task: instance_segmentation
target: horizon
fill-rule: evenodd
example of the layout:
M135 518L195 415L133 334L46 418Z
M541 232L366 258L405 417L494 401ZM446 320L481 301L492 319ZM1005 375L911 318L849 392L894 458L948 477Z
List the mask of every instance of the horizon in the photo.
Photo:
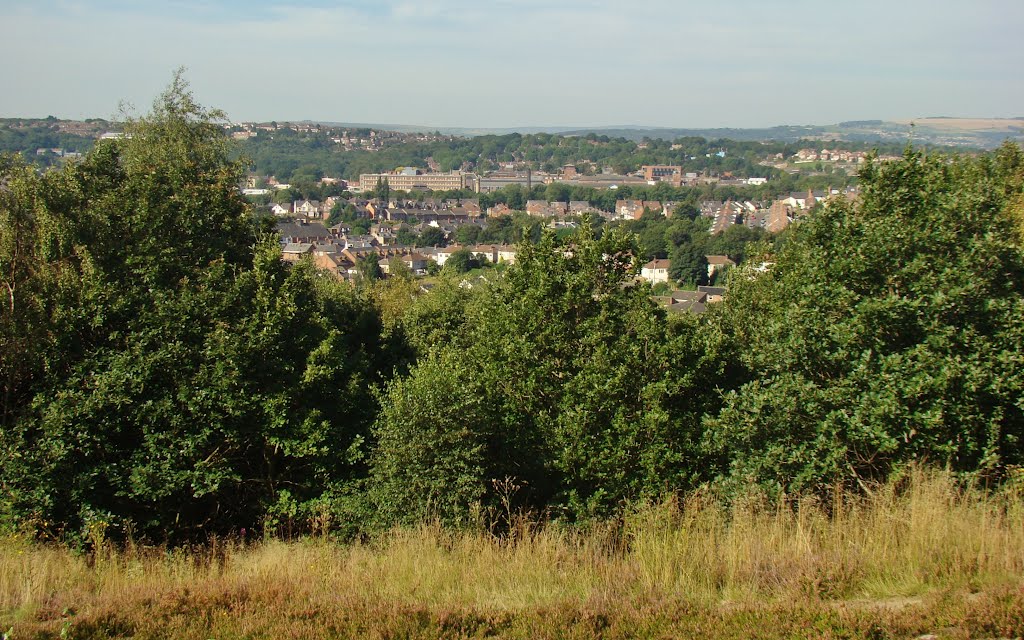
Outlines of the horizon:
M138 6L126 0L43 0L24 7L14 0L0 0L12 50L33 52L4 71L6 90L0 112L27 114L13 117L112 118L122 101L144 111L182 66L199 103L224 110L232 122L290 122L399 123L427 129L617 128L740 129L826 125L855 120L902 121L935 118L1017 119L1024 88L1013 80L1024 61L1024 46L1015 33L1024 21L1024 6L1000 0L971 3L867 0L854 8L794 0L772 7L753 0L734 0L726 10L697 3L659 0L628 8L608 0L563 0L553 6L536 0L501 0L483 8L466 0L442 0L427 7L400 1L226 0L205 4L184 0Z

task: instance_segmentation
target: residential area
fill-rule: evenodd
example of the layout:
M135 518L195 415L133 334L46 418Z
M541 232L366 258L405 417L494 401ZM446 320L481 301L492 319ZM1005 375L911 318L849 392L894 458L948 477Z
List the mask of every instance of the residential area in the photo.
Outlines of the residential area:
M275 218L285 261L293 262L308 258L319 268L341 279L353 281L372 273L374 277L391 277L398 271L415 278L430 278L456 258L454 272L515 263L518 240L509 233L510 229L529 226L535 234L545 227L557 233L573 233L585 215L601 226L656 221L667 223L677 216L685 216L680 201L625 198L615 199L610 211L583 200L557 200L529 199L517 210L500 201L488 206L478 197L433 197L434 185L438 193L471 193L463 187L443 188L457 184L471 184L472 177L460 172L436 173L406 169L392 174L360 175L359 186L321 200L302 199L287 203L269 203L266 210ZM701 200L693 222L712 239L740 226L758 237L781 232L827 198L855 198L855 189L795 192L771 201L745 199ZM665 250L642 265L639 278L655 286L656 299L671 311L699 313L724 296L724 274L737 264L741 256L706 254L700 262L701 273L683 286L672 275L673 260ZM661 181L681 183L689 178L676 168L644 166L642 170L655 183ZM330 184L343 190L349 185L333 180ZM466 276L463 286L472 286L473 280ZM404 188L392 190L391 180Z

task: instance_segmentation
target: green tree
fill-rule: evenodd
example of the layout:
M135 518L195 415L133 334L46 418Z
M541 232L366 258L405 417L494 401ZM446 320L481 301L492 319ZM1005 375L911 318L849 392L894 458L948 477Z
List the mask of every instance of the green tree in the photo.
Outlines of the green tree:
M479 266L479 262L467 247L462 247L452 253L444 263L443 268L444 269L457 274L465 273Z
M412 271L405 261L398 257L395 257L388 261L388 272L389 278L411 281L414 277Z
M670 264L669 275L672 280L693 287L707 284L708 274L708 263L703 244L685 244L675 248L670 254Z
M481 228L475 224L465 224L458 227L455 232L455 238L456 242L462 245L470 245L475 244L478 242L481 232Z
M371 283L381 278L382 274L379 263L379 258L374 252L360 257L356 260L357 279L357 283L363 285Z
M755 242L761 241L766 235L763 229L754 229L738 224L729 227L722 233L712 239L707 248L708 254L719 255L726 255L739 264L745 259L747 246Z
M882 478L894 467L915 460L926 460L962 471L999 475L1022 462L1024 371L1023 367L1024 255L1008 221L1008 206L1020 196L1023 164L1019 149L1012 146L976 159L907 152L899 162L869 164L861 173L861 203L833 200L796 228L788 241L774 255L765 247L732 277L723 322L738 344L748 382L726 396L725 409L709 425L707 442L718 463L719 478L738 483L755 481L772 488L789 491Z
M307 262L288 269L274 237L258 237L237 189L242 165L234 161L217 112L198 107L179 74L148 115L128 123L129 138L99 144L80 162L40 177L4 166L8 188L0 189L0 213L12 226L1 234L5 285L15 285L15 307L4 305L4 345L20 351L16 369L5 358L5 423L0 435L0 514L20 527L61 531L70 541L84 528L108 522L111 537L131 532L146 539L175 542L261 526L294 509L300 518L349 490L365 473L362 451L374 405L367 383L379 378L372 354L382 354L377 316L349 287L318 274ZM28 351L10 332L42 337ZM9 246L28 249L12 262Z
M419 246L430 247L442 247L447 245L447 237L444 231L437 227L427 226L422 231L419 236L418 241Z
M417 243L418 238L407 225L402 224L396 233L395 238L396 243L400 246L410 246Z
M375 455L373 475L379 512L387 519L436 517L455 522L466 519L474 502L492 515L502 501L580 519L613 512L628 500L659 496L666 489L687 487L693 472L692 445L699 435L700 416L717 401L714 395L696 392L719 379L718 333L700 339L694 319L667 322L644 287L624 286L637 273L635 238L615 229L597 237L586 223L580 234L561 243L552 232L544 234L537 245L523 245L515 264L475 295L445 331L452 341L433 348L425 361L388 385L377 430L380 446Z
M387 178L378 177L373 196L385 203L388 203L390 196L390 186Z

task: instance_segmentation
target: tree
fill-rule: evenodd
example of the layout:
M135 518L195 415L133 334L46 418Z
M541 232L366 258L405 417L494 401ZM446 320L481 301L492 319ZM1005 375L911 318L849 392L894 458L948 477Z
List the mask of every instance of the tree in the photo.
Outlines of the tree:
M462 247L451 254L444 263L443 269L450 271L457 274L465 273L479 266L479 262L467 247Z
M717 381L718 355L715 338L700 340L693 321L667 322L645 287L625 286L638 271L635 239L619 230L609 230L598 239L587 223L579 234L562 244L553 233L545 233L537 245L524 245L504 276L484 285L444 333L452 338L432 349L424 361L388 385L376 433L380 443L372 465L378 511L387 518L438 517L451 523L466 519L474 502L491 514L503 501L572 518L583 518L615 512L625 501L660 495L664 490L688 486L693 459L691 447L699 433L700 415L716 402L713 394L699 394L696 390Z
M694 287L707 284L708 272L708 263L702 244L684 244L674 249L670 254L670 264L669 275L672 280Z
M387 178L378 177L378 179L374 191L374 196L385 203L389 203L390 191L390 187Z
M357 279L357 283L362 284L368 284L381 278L382 274L379 264L379 259L376 254L371 253L360 257L356 260Z
M5 428L15 421L30 399L33 383L46 369L45 355L55 333L47 318L54 318L62 282L58 270L46 254L45 247L52 228L46 215L38 210L38 181L34 172L14 157L0 156L0 278L3 297L0 303L0 404L0 422ZM74 280L65 284L74 287Z
M401 224L398 229L395 236L395 241L398 246L411 246L417 242L417 237L406 224Z
M861 173L861 202L856 205L834 199L795 229L788 242L773 254L765 245L733 275L722 321L737 343L747 382L727 395L723 413L708 424L707 445L718 462L719 479L732 483L759 482L768 488L794 491L883 478L894 468L914 460L927 460L960 471L999 477L1011 466L1024 462L1023 362L1024 252L1008 221L1014 198L1021 198L1024 167L1019 149L1011 146L977 159L907 151L899 162L869 164Z
M720 255L727 255L738 264L743 262L746 256L746 247L752 243L762 240L766 235L763 229L758 228L754 229L740 224L731 226L721 233L713 238L708 247L709 254Z
M388 261L388 272L389 278L399 279L409 281L413 280L413 274L408 264L402 259L398 257L395 257Z
M0 216L30 224L0 234L6 286L27 299L15 298L17 320L4 305L3 338L19 360L17 369L3 359L7 399L0 438L0 517L15 526L60 534L71 541L92 526L110 526L109 534L176 543L274 523L279 514L295 512L302 518L351 488L366 473L361 451L375 404L366 384L380 378L375 358L383 353L376 315L349 287L318 274L309 263L285 266L275 237L258 237L237 187L242 165L234 161L217 112L199 107L179 74L148 115L129 122L130 138L100 143L80 162L40 176L7 170L9 189L0 189ZM43 337L26 350L8 331Z
M427 226L422 231L418 239L418 245L426 247L442 247L447 245L447 237L444 231L437 227Z
M458 227L455 232L455 238L456 242L462 245L470 245L475 244L478 242L481 232L481 228L475 224L463 224Z

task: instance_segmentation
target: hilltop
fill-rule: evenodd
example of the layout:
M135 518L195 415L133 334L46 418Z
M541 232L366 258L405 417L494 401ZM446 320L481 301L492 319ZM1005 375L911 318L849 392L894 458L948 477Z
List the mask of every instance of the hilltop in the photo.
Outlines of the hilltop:
M801 140L812 140L858 142L902 142L912 138L918 143L966 148L993 149L1007 139L1024 143L1024 118L971 118L926 117L893 121L873 120L856 120L827 125L781 125L763 128L693 128L623 125L592 127L552 126L533 126L490 128L437 127L410 125L320 122L324 125L371 128L407 132L437 131L442 134L470 137L490 135L545 133L567 136L582 136L592 133L638 141L645 138L671 140L682 137L701 137L709 139L730 139L740 141L762 141L795 142Z

